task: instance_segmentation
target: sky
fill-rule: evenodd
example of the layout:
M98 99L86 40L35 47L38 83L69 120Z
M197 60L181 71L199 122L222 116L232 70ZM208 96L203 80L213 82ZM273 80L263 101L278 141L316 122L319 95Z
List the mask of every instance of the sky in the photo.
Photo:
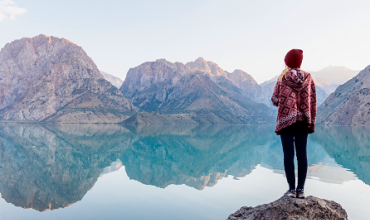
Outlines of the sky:
M297 48L304 50L302 69L309 71L317 71L329 65L344 66L354 70L361 70L370 64L370 0L312 0L308 1L292 0L183 0L145 0L104 0L65 0L61 1L39 0L0 0L0 49L11 41L25 37L32 37L43 34L67 39L82 47L101 70L124 79L128 70L145 62L163 58L171 62L180 62L185 63L202 57L208 61L212 61L228 72L240 69L251 74L259 84L277 75L284 69L284 56L290 49Z

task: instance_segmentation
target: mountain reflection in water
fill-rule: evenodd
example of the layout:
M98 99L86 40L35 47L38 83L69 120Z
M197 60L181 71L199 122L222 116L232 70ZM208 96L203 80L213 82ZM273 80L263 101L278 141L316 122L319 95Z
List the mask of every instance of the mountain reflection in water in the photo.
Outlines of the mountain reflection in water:
M275 135L273 126L175 126L125 127L117 125L10 125L0 127L0 194L7 202L25 208L30 208L41 211L61 208L80 201L93 186L100 176L124 166L128 177L144 184L164 188L172 184L177 185L184 184L199 190L215 185L221 178L231 175L235 179L249 175L258 164L279 173L283 173L283 156L279 136ZM370 136L368 127L318 127L315 134L309 136L308 154L309 162L309 178L315 178L325 182L339 183L358 178L369 185L370 181L368 174L370 170Z

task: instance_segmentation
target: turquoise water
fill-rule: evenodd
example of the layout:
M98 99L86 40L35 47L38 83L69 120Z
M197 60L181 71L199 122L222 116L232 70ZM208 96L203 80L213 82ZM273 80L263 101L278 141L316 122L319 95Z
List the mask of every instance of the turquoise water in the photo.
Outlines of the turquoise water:
M283 170L283 156L279 136L274 135L274 126L159 126L125 127L116 125L0 125L0 220L19 219L225 219L242 206L255 206L276 200L286 191L287 185ZM305 189L307 194L338 202L345 208L351 219L368 219L370 212L370 127L333 126L329 127L317 126L316 133L309 135L308 148L309 171Z

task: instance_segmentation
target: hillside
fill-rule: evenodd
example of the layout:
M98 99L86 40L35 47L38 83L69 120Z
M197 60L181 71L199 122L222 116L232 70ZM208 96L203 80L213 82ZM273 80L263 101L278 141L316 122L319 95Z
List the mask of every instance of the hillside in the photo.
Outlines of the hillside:
M318 113L317 120L318 123L329 124L352 125L357 124L361 125L370 124L370 87L369 89L370 81L370 65L363 70L356 76L347 82L337 88L326 100L318 109Z

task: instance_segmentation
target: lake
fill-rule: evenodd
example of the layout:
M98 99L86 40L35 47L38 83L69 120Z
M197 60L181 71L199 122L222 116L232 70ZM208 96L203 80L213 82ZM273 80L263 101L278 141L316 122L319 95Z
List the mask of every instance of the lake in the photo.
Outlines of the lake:
M275 135L273 126L266 125L252 126L231 125L227 126L148 126L126 127L119 125L35 125L31 124L13 125L2 124L0 128L0 220L25 219L213 219L218 220L225 219L242 206L255 206L271 202L281 197L288 188L283 169L283 154L279 136ZM362 126L317 126L315 133L308 136L308 175L305 187L305 194L339 202L348 213L350 219L368 219L370 212L370 127Z

